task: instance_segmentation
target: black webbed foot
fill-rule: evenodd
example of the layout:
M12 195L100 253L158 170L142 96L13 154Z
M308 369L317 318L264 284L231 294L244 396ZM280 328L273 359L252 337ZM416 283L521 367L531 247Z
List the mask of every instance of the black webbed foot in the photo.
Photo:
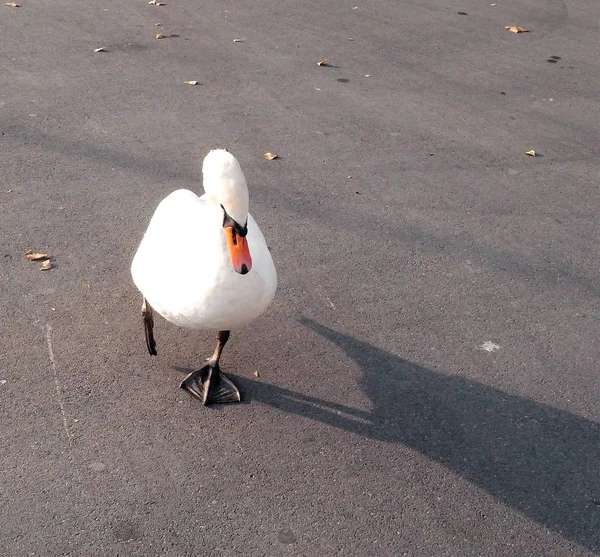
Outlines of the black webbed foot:
M186 390L195 397L202 401L204 405L220 403L240 402L241 398L239 391L233 382L222 373L218 365L207 364L202 368L191 373L182 381L180 387Z

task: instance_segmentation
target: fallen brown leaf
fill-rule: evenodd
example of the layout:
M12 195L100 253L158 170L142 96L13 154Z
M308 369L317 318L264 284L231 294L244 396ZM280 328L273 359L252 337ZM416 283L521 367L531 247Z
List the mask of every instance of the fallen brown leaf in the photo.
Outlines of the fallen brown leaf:
M186 84L194 86L198 84L199 82L195 80L190 80L192 81L185 81L185 85Z
M268 152L264 154L264 158L267 160L273 160L279 157L278 156L278 155L274 153Z
M107 51L104 47L101 47L94 49L94 52L98 53L99 52L107 52Z
M534 150L530 150L525 153L525 154L530 156L535 157L536 155L536 151Z
M253 373L253 377L254 376L258 378L259 377L259 373L258 371L254 371Z
M15 2L9 2L5 3L5 6L10 7L17 8L21 7L21 5Z
M40 269L41 270L43 271L51 269L53 267L52 263L50 259L46 259L46 260L42 262Z
M327 59L323 59L316 64L319 66L325 66L329 65L329 61Z
M505 28L511 32L516 33L520 33L529 32L529 30L521 26L515 25L506 25Z
M157 34L156 34L155 38L158 39L162 39L166 38L166 35L162 34L163 33L159 33Z
M53 256L50 255L52 254L40 252L35 252L32 250L26 250L25 254L28 260L32 261L36 261L46 259L48 259Z

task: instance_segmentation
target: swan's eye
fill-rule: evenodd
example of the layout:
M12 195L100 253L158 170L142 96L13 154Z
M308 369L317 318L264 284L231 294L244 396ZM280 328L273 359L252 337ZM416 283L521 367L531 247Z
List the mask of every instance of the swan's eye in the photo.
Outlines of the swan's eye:
M238 235L243 238L247 235L248 231L247 227L247 223L243 227L229 215L222 204L221 207L224 213L223 224L223 228L232 227Z

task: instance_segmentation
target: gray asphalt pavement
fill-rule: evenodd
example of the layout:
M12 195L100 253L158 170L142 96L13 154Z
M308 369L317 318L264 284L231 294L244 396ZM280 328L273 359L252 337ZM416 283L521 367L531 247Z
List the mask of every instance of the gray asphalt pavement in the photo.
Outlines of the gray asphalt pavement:
M477 0L225 1L166 0L164 7L133 1L22 0L20 8L0 7L0 556L230 556L587 557L600 554L599 224L600 66L597 0ZM238 157L249 183L252 210L270 244L281 282L273 306L253 326L233 333L221 363L243 390L243 404L205 408L177 387L183 377L213 351L214 335L157 322L158 358L149 357L145 348L138 295L128 272L131 259L157 203L177 187L201 191L201 158L214 147L226 147ZM50 250L56 267L43 273L23 255L27 249ZM528 27L529 33L511 34L504 25ZM279 153L277 161L263 160L266 151Z

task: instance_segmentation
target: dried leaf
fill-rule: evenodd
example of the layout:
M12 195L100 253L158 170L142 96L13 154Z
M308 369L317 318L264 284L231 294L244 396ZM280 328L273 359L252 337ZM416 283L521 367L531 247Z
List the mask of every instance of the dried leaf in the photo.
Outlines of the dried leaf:
M46 259L52 258L51 254L42 252L35 252L32 250L26 250L25 254L28 260L32 261L36 261Z
M163 33L159 33L157 34L156 34L155 38L158 39L162 39L166 38L166 35L162 34Z
M264 158L267 160L273 160L279 157L278 156L278 155L274 153L268 152L264 154Z
M234 38L233 41L235 43L240 43L244 41L244 39L238 38Z
M5 6L10 7L17 8L21 7L21 5L15 2L9 2L5 3Z
M53 267L52 263L50 259L45 259L47 260L43 261L41 265L40 270L44 271L49 270Z
M535 157L536 155L536 151L532 149L532 150L527 151L525 154L530 156Z
M95 49L94 48L94 52L98 53L99 52L108 52L105 47L100 47Z
M521 26L515 25L506 25L505 28L511 32L516 33L520 33L529 32L529 30Z
M323 59L316 64L319 66L325 66L329 65L329 61L327 59Z
M258 378L259 377L259 373L258 371L254 371L253 373L253 377L254 376Z
M185 85L186 84L194 86L198 84L199 82L195 80L190 80L192 81L185 81Z

